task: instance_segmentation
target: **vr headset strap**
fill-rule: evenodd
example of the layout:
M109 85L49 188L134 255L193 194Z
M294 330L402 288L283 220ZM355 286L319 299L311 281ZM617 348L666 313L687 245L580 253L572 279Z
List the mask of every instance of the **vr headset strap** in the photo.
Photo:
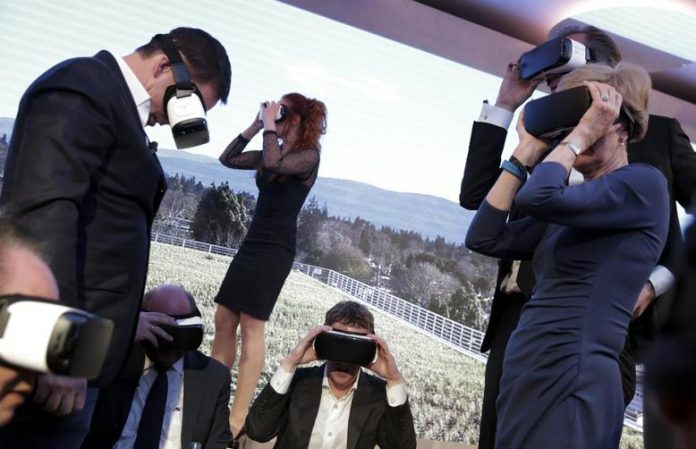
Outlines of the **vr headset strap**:
M171 38L168 34L160 34L156 35L160 42L163 51L169 60L177 87L177 94L180 87L190 91L190 88L186 85L191 82L189 73L182 59L178 50L174 44Z

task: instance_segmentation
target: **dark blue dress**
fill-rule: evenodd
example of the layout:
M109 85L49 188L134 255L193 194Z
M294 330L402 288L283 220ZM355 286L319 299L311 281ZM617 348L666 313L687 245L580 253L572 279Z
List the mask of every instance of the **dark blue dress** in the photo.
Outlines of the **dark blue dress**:
M666 239L669 216L668 193L665 177L656 169L646 164L630 164L597 179L572 187L566 185L566 170L559 163L541 163L518 194L514 203L529 217L506 223L507 212L497 210L484 201L471 225L467 237L467 246L475 251L498 258L532 259L537 283L507 346L497 407L496 449L573 449L613 449L619 446L624 411L618 357L624 346L628 326L637 297L657 262Z

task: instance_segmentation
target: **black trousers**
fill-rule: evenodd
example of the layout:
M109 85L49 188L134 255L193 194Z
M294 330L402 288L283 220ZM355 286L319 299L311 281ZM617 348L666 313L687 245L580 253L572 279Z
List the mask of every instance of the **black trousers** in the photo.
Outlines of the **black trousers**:
M506 302L495 328L491 342L485 373L485 380L479 434L479 449L494 449L495 443L495 435L497 422L496 401L499 393L500 381L502 374L504 356L510 335L517 325L522 308L526 301L523 295L510 295L500 299Z

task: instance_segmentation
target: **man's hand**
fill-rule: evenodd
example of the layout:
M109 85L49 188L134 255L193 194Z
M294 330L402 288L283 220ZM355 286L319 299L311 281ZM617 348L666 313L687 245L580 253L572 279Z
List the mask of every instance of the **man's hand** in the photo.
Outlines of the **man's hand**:
M148 341L156 347L158 347L157 336L158 336L167 341L171 341L172 337L159 326L162 325L169 325L173 326L177 324L175 319L163 313L157 312L151 312L141 311L140 313L134 342L142 342L146 340Z
M372 339L377 344L378 356L377 360L370 365L369 368L371 370L387 381L388 386L396 385L404 382L403 377L397 367L394 359L385 341L379 337L373 334L368 334L368 337Z
M312 328L308 333L284 359L280 364L287 373L294 372L296 367L301 364L304 364L318 359L313 347L313 341L320 333L333 330L329 325L320 325Z
M640 317L655 298L655 291L652 283L648 281L644 286L641 291L634 307L633 314L633 319Z
M525 80L520 78L519 69L519 63L515 62L508 63L506 72L503 77L502 83L499 89L498 95L495 106L505 109L511 112L513 112L529 98L543 79L543 77L538 77L531 80Z
M43 410L56 416L64 416L78 412L84 408L86 398L87 382L86 378L74 378L50 374L43 374L38 377L35 391L33 399L34 403L38 404Z

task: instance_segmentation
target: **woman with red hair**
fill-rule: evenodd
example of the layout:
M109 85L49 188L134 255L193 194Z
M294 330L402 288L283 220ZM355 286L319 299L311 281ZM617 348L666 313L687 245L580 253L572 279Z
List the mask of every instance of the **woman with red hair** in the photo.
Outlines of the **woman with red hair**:
M215 333L211 355L231 369L236 357L237 333L241 328L241 349L236 390L230 413L230 428L235 441L241 436L250 401L263 368L265 347L264 330L282 287L292 267L295 254L297 218L307 196L317 177L320 159L320 139L326 130L326 107L322 102L296 93L288 93L277 102L263 102L260 113L251 125L231 142L219 158L222 164L231 168L256 170L256 183L259 190L256 207L249 230L239 250L232 261L215 300L218 304L215 316ZM260 151L243 151L251 139L263 129L263 145Z

